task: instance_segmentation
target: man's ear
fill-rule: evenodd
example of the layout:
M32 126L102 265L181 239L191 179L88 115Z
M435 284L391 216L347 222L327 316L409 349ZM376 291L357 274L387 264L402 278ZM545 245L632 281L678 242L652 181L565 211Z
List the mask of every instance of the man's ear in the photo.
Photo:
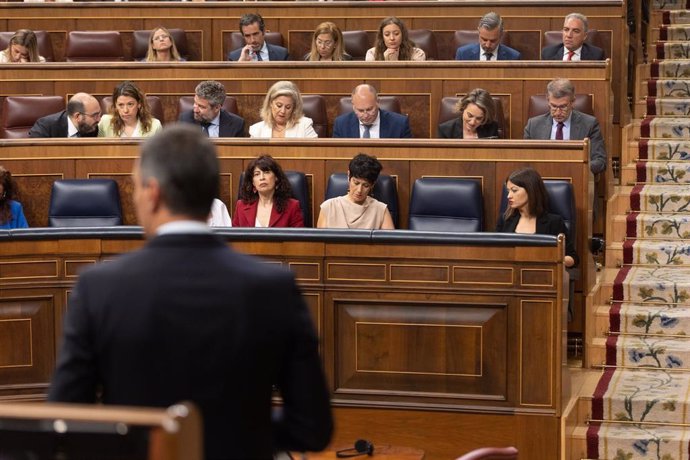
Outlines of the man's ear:
M160 185L156 178L152 177L148 177L148 178L144 180L144 183L142 187L145 198L148 205L151 211L154 212L159 210L161 206L163 201L162 196Z

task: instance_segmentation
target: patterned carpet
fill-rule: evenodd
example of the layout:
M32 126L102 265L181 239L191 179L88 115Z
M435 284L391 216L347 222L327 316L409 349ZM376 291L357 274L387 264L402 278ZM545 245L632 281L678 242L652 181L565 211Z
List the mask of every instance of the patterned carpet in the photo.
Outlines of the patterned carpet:
M690 459L690 59L690 10L663 12L665 26L659 29L660 42L656 45L657 59L651 65L651 78L647 83L646 117L640 122L639 160L635 166L637 184L630 190L630 212L626 218L626 240L623 245L623 264L613 284L613 300L609 310L609 336L599 339L604 348L606 367L592 397L592 419L587 434L587 456L592 459L631 460L642 459L671 460ZM685 0L656 0L655 7L660 9L689 8Z

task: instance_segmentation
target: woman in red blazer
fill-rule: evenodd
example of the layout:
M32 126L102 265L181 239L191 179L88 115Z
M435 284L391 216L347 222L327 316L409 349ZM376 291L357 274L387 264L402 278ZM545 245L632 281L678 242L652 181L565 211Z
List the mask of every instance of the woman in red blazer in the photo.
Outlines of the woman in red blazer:
M233 227L304 227L303 218L299 201L293 198L290 184L281 167L270 155L262 155L251 162L243 174L243 182L240 192L240 198L237 202L232 221Z

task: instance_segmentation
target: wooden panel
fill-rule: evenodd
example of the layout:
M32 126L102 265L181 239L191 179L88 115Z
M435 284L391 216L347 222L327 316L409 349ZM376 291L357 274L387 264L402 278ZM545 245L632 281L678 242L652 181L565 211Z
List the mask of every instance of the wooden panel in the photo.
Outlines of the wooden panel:
M48 260L44 261L38 260L25 260L23 261L0 262L0 279L6 280L13 279L17 279L34 278L38 277L43 278L57 278L58 274L58 260Z
M552 351L556 345L553 327L556 304L551 301L530 301L522 300L520 307L520 338L521 342L520 351L521 362L520 373L520 403L524 405L543 406L549 406L553 404L553 375L554 357Z

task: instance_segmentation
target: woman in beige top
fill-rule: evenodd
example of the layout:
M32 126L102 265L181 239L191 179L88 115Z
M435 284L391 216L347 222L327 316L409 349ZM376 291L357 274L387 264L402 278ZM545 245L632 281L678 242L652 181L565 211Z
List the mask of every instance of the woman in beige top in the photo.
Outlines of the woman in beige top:
M407 29L403 22L396 17L392 16L384 19L380 24L374 47L368 50L365 57L365 61L426 61L425 53L422 49L415 47L415 43L409 39Z
M375 157L360 153L350 161L348 175L348 190L347 195L330 199L321 204L321 210L317 224L317 228L344 228L367 229L394 229L392 217L385 204L369 196L373 189L383 166Z

